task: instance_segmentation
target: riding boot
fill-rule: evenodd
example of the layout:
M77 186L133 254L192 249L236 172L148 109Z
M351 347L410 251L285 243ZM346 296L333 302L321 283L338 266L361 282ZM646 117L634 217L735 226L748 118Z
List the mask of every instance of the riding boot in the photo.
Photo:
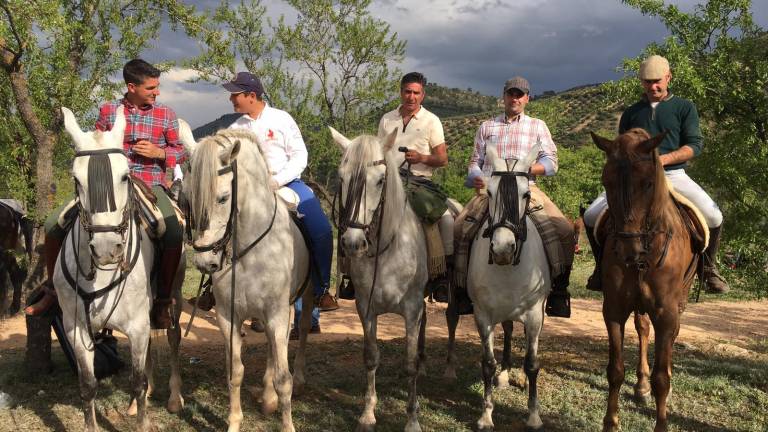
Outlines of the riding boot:
M720 294L728 292L730 288L726 281L719 273L717 267L717 255L719 247L722 225L718 227L709 229L710 239L704 254L703 279L706 287L706 291L710 293Z
M315 298L315 305L323 312L332 311L338 309L339 307L338 303L334 297L330 293L326 287L321 295Z
M442 303L448 303L450 296L450 283L453 279L453 255L449 255L445 257L446 270L445 274L439 277L430 283L431 289L431 293L434 299L434 301Z
M26 307L24 311L26 315L35 316L43 314L50 309L53 305L57 304L57 296L52 283L52 279L59 253L63 240L54 236L46 235L44 242L44 256L47 275L47 279L43 283L40 288L44 293L43 297L32 305Z
M571 271L571 267L567 266L561 274L556 277L552 282L552 290L549 295L546 303L545 312L550 316L557 317L570 318L571 313L570 302L570 296L567 289Z
M150 320L153 329L169 329L172 325L172 319L169 310L169 306L173 303L172 294L175 276L178 270L178 266L182 251L182 247L174 247L164 249L160 260L159 279L157 287L157 291L150 314Z
M585 225L584 229L586 232L595 260L595 267L592 275L589 276L586 286L587 289L593 291L602 291L601 269L602 247L596 240L596 237L594 232L594 228Z

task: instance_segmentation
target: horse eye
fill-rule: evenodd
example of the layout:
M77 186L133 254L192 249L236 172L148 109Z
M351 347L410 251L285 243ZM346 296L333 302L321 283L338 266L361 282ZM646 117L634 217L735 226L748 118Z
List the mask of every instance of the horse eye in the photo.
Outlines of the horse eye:
M121 178L122 182L127 182L129 180L129 176L130 175L126 174Z
M384 178L383 174L377 183L377 186L382 186L384 182L385 176Z
M218 204L224 204L228 200L229 196L222 196L217 199Z
M492 196L492 194L490 190L487 190L487 194L490 199Z

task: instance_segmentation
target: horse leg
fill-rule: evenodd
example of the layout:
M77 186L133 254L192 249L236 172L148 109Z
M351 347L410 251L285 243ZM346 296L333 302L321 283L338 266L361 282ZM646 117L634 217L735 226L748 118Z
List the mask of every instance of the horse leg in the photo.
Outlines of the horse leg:
M279 402L278 395L274 385L276 372L275 358L273 354L274 348L273 348L271 339L267 336L267 352L266 350L267 358L266 367L262 382L263 384L261 410L263 415L267 416L277 411ZM266 334L266 323L267 319L265 318L264 322Z
M483 412L477 423L477 428L480 432L493 430L494 426L492 418L493 407L493 381L496 370L496 363L494 355L493 342L494 329L495 325L485 323L485 320L479 316L476 309L475 319L483 350L482 367L482 371L484 387L484 401Z
M365 398L365 406L363 412L358 420L357 432L371 432L375 430L376 420L374 412L377 401L375 382L376 371L378 367L380 356L377 344L377 316L373 316L369 318L365 318L361 316L364 334L364 357L367 373L367 386Z
M648 348L649 344L650 324L650 320L647 314L640 314L635 311L634 318L635 327L637 331L639 340L639 345L638 360L636 372L637 378L637 382L634 388L634 396L637 403L644 405L650 401L651 395L651 387L649 379Z
M93 343L89 339L87 330L76 323L77 329L72 329L67 331L67 336L72 344L78 366L78 375L80 391L80 395L83 402L83 408L86 432L95 432L99 430L96 420L95 404L94 401L96 395L98 383L95 376L94 367L94 350L86 348L87 343L89 347ZM75 334L80 338L75 339Z
M511 340L513 328L513 321L505 321L501 323L504 333L504 343L502 364L500 373L495 377L495 384L497 388L502 389L509 387L510 381L510 372L512 368L511 353Z
M668 419L667 416L667 401L670 390L670 383L672 372L672 358L673 344L679 329L679 315L672 313L668 313L654 320L655 338L655 345L654 366L651 379L652 381L652 389L656 402L656 424L654 428L654 432L662 432L667 430Z
M620 389L624 381L624 371L623 348L624 328L628 313L624 317L624 319L609 318L606 314L605 305L604 307L604 314L609 340L609 360L607 368L607 376L609 384L609 393L606 414L603 421L603 432L617 432L619 428L618 408L620 392ZM609 303L605 300L604 304Z
M267 318L265 325L265 332L270 345L272 362L274 371L273 376L273 389L276 390L280 402L282 418L282 426L281 430L284 432L295 432L292 420L292 409L291 405L292 387L292 379L288 364L288 331L290 315L288 313L286 319L279 321L276 316ZM307 308L302 315L302 319L305 315L311 318L311 309ZM306 303L310 305L313 303Z
M169 382L170 395L166 406L168 411L172 413L178 413L184 408L184 399L181 394L182 379L180 373L179 349L181 338L181 327L179 323L182 301L181 294L181 290L176 290L176 313L174 317L175 323L171 328L167 330L167 338L170 349L170 362L171 372Z
M408 417L405 429L405 432L421 432L421 428L418 420L419 408L417 389L417 380L419 373L421 357L424 347L424 330L426 322L426 304L421 300L421 307L414 313L409 314L405 319L406 335L406 370L409 377L409 382L407 412Z
M12 315L19 311L21 302L22 285L24 280L24 273L18 265L18 264L14 256L9 256L9 275L13 289L12 300L9 309L9 314Z
M427 359L425 349L425 338L427 319L426 307L426 303L423 302L423 310L421 319L419 321L418 346L418 374L426 377L426 365Z
M132 373L131 374L131 393L132 399L136 401L137 411L137 431L149 431L151 427L147 413L147 381L146 366L149 348L149 326L147 326L145 334L140 333L134 334L129 336L129 340L131 352Z
M293 387L293 394L298 395L303 391L305 383L306 357L307 336L311 326L312 307L301 307L308 313L302 313L299 319L299 341L298 348L295 354L294 360ZM309 286L304 292L302 296L302 305L314 305L314 293Z
M528 401L528 406L529 416L526 425L528 429L537 430L541 428L543 424L539 414L539 406L537 388L537 379L540 368L538 357L538 346L539 338L543 325L543 314L540 307L538 313L528 318L524 323L527 342L527 349L524 364L524 370L528 383L529 396ZM505 326L505 356L507 349L507 330ZM509 335L511 335L511 322L509 322Z
M241 388L244 372L241 356L241 345L242 341L240 333L240 329L242 325L242 320L236 317L229 317L229 306L225 305L217 313L218 323L225 340L226 360L227 360L226 367L229 384L230 408L228 420L229 425L228 432L239 432L243 417L241 402ZM234 320L234 325L231 337L233 342L230 347L230 320Z
M154 383L154 358L151 347L151 338L148 346L145 361L145 374L147 381L147 387L145 393L145 399L147 399L147 403L155 386ZM136 416L138 411L138 406L136 398L132 395L128 409L126 414L130 416Z
M455 381L457 379L456 370L456 363L457 361L455 351L455 339L456 329L460 318L455 302L452 295L445 313L448 330L447 364L443 377L451 381Z

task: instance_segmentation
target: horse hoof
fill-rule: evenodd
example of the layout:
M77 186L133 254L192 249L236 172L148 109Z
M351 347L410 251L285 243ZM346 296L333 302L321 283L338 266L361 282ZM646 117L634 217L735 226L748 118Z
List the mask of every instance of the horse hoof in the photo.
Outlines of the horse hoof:
M305 387L304 383L302 382L297 382L294 380L292 392L292 397L297 397L302 395L304 391Z
M494 429L494 425L492 421L485 421L482 419L477 422L477 428L478 432L492 432Z
M457 375L454 369L446 369L446 370L443 375L444 379L445 379L449 382L455 382L457 379Z
M273 399L268 401L266 400L262 402L262 408L261 406L262 414L266 416L267 416L277 411L278 407L278 401L277 399Z
M183 409L184 405L184 400L181 396L176 400L169 400L166 407L169 412L175 414L179 412Z
M407 424L405 428L404 432L421 432L422 430L418 421L412 421Z
M503 372L495 377L494 378L494 384L497 389L505 389L509 388L510 384L509 378L507 373Z
M651 391L643 392L645 393L640 392L636 392L634 395L634 399L636 404L641 406L645 406L650 404L651 403L653 398L652 397Z
M374 432L375 430L375 423L358 423L356 430L356 432Z
M135 399L132 399L132 400L127 410L126 414L129 416L136 416L137 414L137 403Z

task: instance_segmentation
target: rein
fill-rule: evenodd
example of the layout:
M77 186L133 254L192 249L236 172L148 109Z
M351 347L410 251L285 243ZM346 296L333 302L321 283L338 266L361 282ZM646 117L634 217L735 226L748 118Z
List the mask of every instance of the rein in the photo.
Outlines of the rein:
M516 177L525 177L530 180L531 176L528 172L510 171L493 171L491 175L500 177L500 184L495 199L495 213L490 215L487 228L482 232L482 238L491 238L491 247L489 251L488 264L493 264L492 243L492 238L495 231L500 228L505 228L511 230L515 236L516 244L512 265L519 264L523 246L527 237L527 225L526 210L530 202L530 191L523 196L525 202L523 213L520 215L519 195L517 187ZM489 198L492 198L489 191Z

